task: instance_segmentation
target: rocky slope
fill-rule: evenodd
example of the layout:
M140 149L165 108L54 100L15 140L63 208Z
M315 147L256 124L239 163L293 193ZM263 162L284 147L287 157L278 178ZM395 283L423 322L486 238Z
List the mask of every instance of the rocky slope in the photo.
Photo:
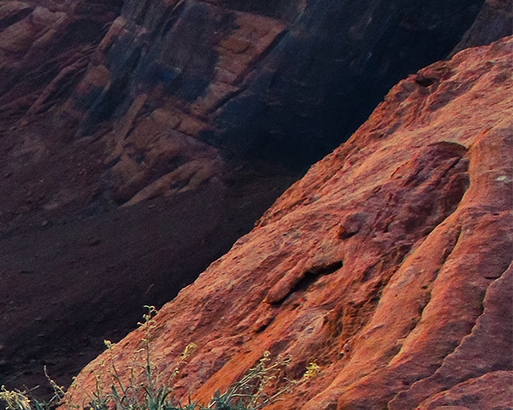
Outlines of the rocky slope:
M224 2L137 0L99 2L82 0L78 2L5 2L0 11L0 19L4 28L0 35L2 58L0 89L0 110L5 118L22 118L18 125L26 124L54 107L53 127L61 139L91 137L104 150L96 167L101 174L102 186L92 187L118 204L133 203L149 198L195 188L223 171L224 160L235 157L283 166L299 172L340 144L363 122L393 84L408 74L448 54L475 18L484 0L425 1L411 6L406 0L352 1L341 4L332 0L260 2L232 0ZM54 194L53 207L61 206L83 196L83 190L70 186ZM34 136L18 150L38 160L49 147Z
M170 377L185 346L193 341L199 348L179 378L177 392L204 400L216 390L226 388L258 360L265 350L294 358L286 377L299 379L306 363L312 361L321 366L321 374L293 391L271 409L333 410L338 409L434 409L438 408L485 409L512 407L513 364L512 360L513 232L512 206L513 190L513 37L491 45L465 50L449 61L435 63L396 85L363 126L344 144L314 166L269 209L252 232L237 241L230 252L212 264L200 277L161 309L152 332L152 356L163 382ZM111 356L106 353L84 368L67 396L74 404L88 401L83 391L93 391L98 371L108 378ZM136 351L142 346L143 330L134 331L114 348L113 356L121 376L126 377Z
M0 310L0 382L17 388L42 383L45 363L53 377L63 384L100 351L103 337L117 339L136 323L143 303L162 305L234 244L282 191L300 176L306 166L325 155L352 133L396 81L430 62L445 57L462 38L480 45L508 33L511 15L507 2L475 0L425 0L412 4L407 0L345 1L266 1L48 0L0 1L0 202ZM482 30L488 20L498 30Z

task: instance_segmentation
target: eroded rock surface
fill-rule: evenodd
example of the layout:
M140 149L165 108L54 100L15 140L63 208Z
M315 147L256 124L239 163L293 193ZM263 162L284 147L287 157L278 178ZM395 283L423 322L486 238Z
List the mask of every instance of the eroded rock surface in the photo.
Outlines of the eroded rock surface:
M170 0L135 0L102 2L84 1L77 2L6 2L0 10L2 77L0 84L0 113L14 120L22 117L20 124L26 124L54 107L51 123L62 139L90 137L103 145L100 191L118 204L135 203L145 198L194 189L211 178L223 174L220 158L234 157L281 166L300 172L344 141L362 123L392 85L408 74L448 54L475 19L484 0L425 1L412 6L405 0L353 1L342 4L331 0L308 2L293 0L273 2ZM192 161L196 166L180 168Z
M4 1L0 7L0 108L6 133L15 140L6 147L22 153L6 160L11 169L22 154L27 164L38 165L52 151L62 151L64 146L76 153L95 145L95 179L85 186L68 182L41 203L48 208L63 207L73 201L90 202L89 190L119 205L196 189L212 178L225 174L224 161L235 158L300 172L344 141L365 119L394 83L408 74L447 55L459 43L458 48L490 42L511 33L509 2L475 0L425 1L412 5L406 0L354 1L349 2L284 0L273 2L171 0L55 1ZM27 125L39 121L52 138L38 135ZM90 138L72 148L69 140ZM474 21L474 27L460 40Z
M408 74L447 55L473 21L483 2L478 0L422 2L414 5L402 0L341 2L328 0L305 2L294 0L274 2L221 1L217 2L145 0L125 2L121 16L115 21L99 47L87 74L68 102L65 112L79 122L78 136L91 135L106 120L114 120L115 159L121 157L121 162L132 161L131 170L116 168L108 170L117 178L130 181L134 172L143 172L130 151L122 148L132 143L129 131L133 128L147 134L143 118L156 109L168 118L169 131L160 140L184 134L248 159L281 164L289 169L302 170L340 144L363 122L393 84ZM162 160L156 162L143 151L138 160L162 168Z
M160 310L152 333L152 358L164 383L172 374L184 346L193 341L199 348L178 379L177 392L203 401L236 380L263 355L264 350L294 358L286 376L299 379L308 361L321 365L321 375L300 386L270 409L330 410L337 409L434 409L438 408L483 409L512 407L512 323L513 171L513 37L487 47L468 49L456 55L451 61L435 63L396 85L367 121L350 140L311 168L304 178L291 187L262 218L255 229L235 243L230 252L212 264L200 277ZM88 401L83 391L94 391L98 371L108 378L110 355L104 354L83 369L68 394L74 404ZM136 330L120 342L112 351L121 377L126 378L135 353L142 345L143 330Z
M103 336L117 338L136 323L142 303L160 305L197 276L215 258L224 253L282 191L310 165L348 137L395 82L424 65L448 55L475 19L484 0L446 0L411 2L404 0L299 1L91 0L0 1L0 153L0 248L4 250L0 265L0 308L5 312L0 318L0 383L20 388L44 383L43 365L59 383L67 384L72 374L100 350ZM365 214L348 218L341 236L352 236L366 220ZM417 161L430 167L444 166L432 157L444 147L427 150ZM303 274L295 273L269 296L279 299ZM448 147L448 160L463 153ZM505 33L503 29L486 36L485 42ZM436 207L444 215L452 201ZM436 225L437 217L431 216L428 223ZM491 15L481 13L481 24ZM429 75L419 83L430 85ZM412 226L423 222L412 217Z

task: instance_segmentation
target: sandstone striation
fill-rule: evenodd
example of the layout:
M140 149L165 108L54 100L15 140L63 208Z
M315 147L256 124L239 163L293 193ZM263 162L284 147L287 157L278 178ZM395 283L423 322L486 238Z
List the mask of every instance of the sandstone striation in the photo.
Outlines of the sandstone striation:
M0 383L20 388L44 383L43 366L62 384L101 350L103 337L117 339L135 324L142 304L162 305L252 227L254 222L281 192L311 165L349 137L397 80L450 53L474 21L468 36L483 44L509 33L507 1L461 0L375 0L371 1L297 0L256 1L142 0L4 0L0 2L0 162L0 244L4 256L0 260L0 352ZM303 274L294 272L269 294L269 300L281 299ZM365 214L349 218L339 235L350 238L365 222ZM429 76L418 81L428 87L432 80Z
M337 409L433 409L440 408L476 409L508 408L512 406L513 342L512 328L513 168L513 37L488 46L464 50L448 61L435 63L396 85L363 126L344 144L314 166L269 209L252 232L238 240L229 253L212 264L199 278L159 311L152 337L152 357L164 383L172 374L181 352L190 341L198 345L198 350L180 376L176 392L205 401L216 389L225 389L258 360L265 350L294 358L286 376L297 380L309 361L321 366L321 375L298 387L270 409L332 410ZM88 400L84 392L94 391L98 371L108 378L109 354L104 354L84 368L67 394L71 404L82 404ZM130 362L142 343L143 331L139 328L115 346L113 353L120 376L126 379Z

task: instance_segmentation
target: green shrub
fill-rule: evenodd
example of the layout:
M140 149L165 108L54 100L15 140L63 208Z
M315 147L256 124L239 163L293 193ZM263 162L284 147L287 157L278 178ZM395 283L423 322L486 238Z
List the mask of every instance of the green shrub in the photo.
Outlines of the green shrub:
M181 403L174 396L172 386L159 386L157 372L151 358L151 330L154 325L153 317L157 312L154 306L144 306L148 310L143 316L143 322L138 324L144 328L145 335L143 339L143 364L134 363L128 382L123 382L116 366L112 342L104 341L110 353L110 375L114 381L105 390L100 374L96 373L96 390L91 397L86 410L258 410L280 399L283 394L290 392L293 387L317 375L320 370L316 364L310 363L301 379L296 381L282 378L283 371L290 363L292 359L279 356L273 361L269 352L265 352L262 358L239 380L222 393L218 391L206 406L195 402ZM54 390L54 395L50 401L42 403L31 397L29 393L16 390L11 391L2 386L0 393L0 400L6 403L7 410L52 410L62 402L65 391L47 376ZM196 344L190 343L183 352L178 365L174 370L171 381L178 375L182 367L186 365L196 348ZM272 394L267 393L271 386L276 383L284 385ZM143 382L139 382L141 371Z

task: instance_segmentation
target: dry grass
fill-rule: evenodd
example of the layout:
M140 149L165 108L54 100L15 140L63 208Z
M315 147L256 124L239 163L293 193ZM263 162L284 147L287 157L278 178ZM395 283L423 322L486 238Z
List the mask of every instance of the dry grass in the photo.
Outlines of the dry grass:
M290 380L283 377L284 371L291 363L291 359L279 356L272 360L270 352L265 352L263 357L239 380L222 393L218 391L206 406L195 402L181 403L173 394L173 386L161 386L158 382L158 374L151 358L151 331L155 323L153 317L157 312L154 306L145 306L146 311L140 324L146 333L143 339L142 360L131 365L132 376L124 383L117 368L113 351L114 345L108 341L104 341L111 354L109 371L113 382L105 387L100 374L96 375L96 391L91 395L89 403L83 408L89 410L255 410L259 410L279 400L295 386L317 375L321 369L315 364L311 362L300 380ZM7 410L52 410L62 403L66 391L47 376L54 390L54 395L50 401L42 403L31 396L30 392L11 391L2 386L0 393L0 400L6 404ZM173 379L187 363L197 347L191 342L185 349L175 370ZM141 373L143 382L139 382Z

